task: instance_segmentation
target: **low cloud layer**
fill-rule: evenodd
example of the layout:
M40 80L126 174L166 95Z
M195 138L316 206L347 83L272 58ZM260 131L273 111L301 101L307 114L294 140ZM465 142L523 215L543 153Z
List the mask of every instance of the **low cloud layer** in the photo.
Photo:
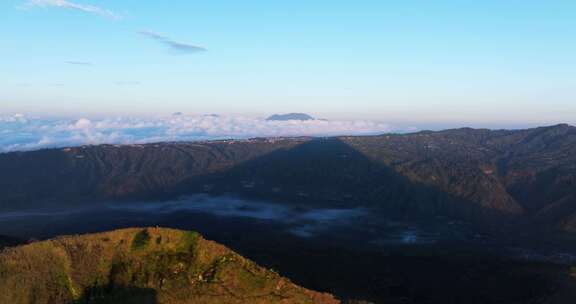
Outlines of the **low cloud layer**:
M0 152L23 151L47 148L102 144L133 144L172 141L190 141L220 139L239 139L257 137L304 136L362 135L386 133L390 131L390 127L383 123L367 121L325 121L321 120L303 121L269 121L247 117L206 115L200 116L176 115L163 117L149 118L124 117L116 118L92 119L83 118L75 119L58 119L36 118L20 114L14 115L0 115Z
M81 4L69 1L63 0L31 0L26 3L26 7L54 7L66 9L74 10L86 13L93 14L103 17L115 20L121 19L121 17L110 10L95 6L86 4Z
M183 53L195 53L208 51L203 47L202 47L186 43L176 41L166 36L150 31L141 31L137 33L159 42L167 46L171 49L178 52Z

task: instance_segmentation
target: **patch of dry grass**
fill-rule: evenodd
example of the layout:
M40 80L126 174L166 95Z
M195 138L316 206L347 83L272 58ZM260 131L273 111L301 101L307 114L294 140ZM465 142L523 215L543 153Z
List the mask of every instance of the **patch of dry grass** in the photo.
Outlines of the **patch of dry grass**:
M167 304L254 303L339 303L332 296L315 292L299 287L272 271L262 268L225 247L204 239L196 233L171 229L153 228L132 228L103 233L78 236L69 236L8 249L0 253L0 303L21 304L126 303L130 302Z

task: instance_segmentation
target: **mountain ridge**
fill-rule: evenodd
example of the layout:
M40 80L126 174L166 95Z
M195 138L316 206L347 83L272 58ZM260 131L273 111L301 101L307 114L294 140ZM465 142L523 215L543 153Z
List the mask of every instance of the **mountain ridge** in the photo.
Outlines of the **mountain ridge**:
M112 145L89 146L0 154L0 166L6 169L0 173L0 197L3 208L49 206L57 201L92 202L108 200L156 199L194 193L232 193L255 198L277 198L284 201L314 201L341 206L366 206L380 208L399 215L445 215L484 222L533 221L546 228L572 231L576 214L576 127L564 124L554 126L517 130L496 130L463 128L432 132L428 131L406 134L388 134L369 136L346 136L322 138L264 138L199 142L184 142L118 146Z

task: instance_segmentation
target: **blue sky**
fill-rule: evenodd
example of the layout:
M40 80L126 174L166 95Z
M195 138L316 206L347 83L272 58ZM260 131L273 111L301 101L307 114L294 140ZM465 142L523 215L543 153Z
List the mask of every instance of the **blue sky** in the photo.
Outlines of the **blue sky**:
M5 0L0 3L0 112L19 112L50 115L71 115L150 114L179 112L258 116L281 112L305 112L331 119L363 119L410 125L491 126L576 123L576 1L538 0L430 1L340 0L243 1L41 0Z

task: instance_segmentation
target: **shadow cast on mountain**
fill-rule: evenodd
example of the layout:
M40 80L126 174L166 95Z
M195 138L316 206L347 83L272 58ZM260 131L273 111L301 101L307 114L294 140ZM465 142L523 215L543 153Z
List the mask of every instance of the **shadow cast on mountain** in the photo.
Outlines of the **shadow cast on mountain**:
M215 195L230 193L248 198L272 200L314 207L319 206L346 208L372 208L394 217L426 217L440 215L486 223L505 222L514 217L504 210L490 208L461 196L457 196L431 184L425 184L366 154L339 138L287 139L270 142L266 140L245 141L237 143L215 142L205 144L177 143L139 146L96 146L61 150L57 149L0 155L0 164L8 169L0 173L0 199L4 202L0 208L43 208L84 206L112 200L124 200L128 201L173 199L186 194L208 193Z
M42 197L47 204L72 195L73 201L85 204L98 203L105 199L146 200L171 199L187 194L208 193L213 195L234 194L247 198L268 200L314 208L370 208L385 217L424 219L440 215L472 220L479 224L506 223L515 216L500 210L487 208L475 201L451 194L439 187L421 182L390 164L372 156L364 150L340 138L296 140L289 144L263 148L258 142L216 143L200 144L170 143L146 146L142 148L97 146L85 148L78 167L74 167L64 185L59 185L62 181L52 177L49 173L68 170L69 161L61 158L62 151L56 150L33 152L56 155L58 161L48 164L49 169L41 169L42 173L19 188L33 187L37 183L44 182ZM397 297L416 297L411 280L419 280L420 292L439 289L438 294L443 296L455 290L457 294L472 298L476 297L476 277L467 277L470 269L489 264L484 260L462 258L462 267L451 267L456 258L451 255L436 257L417 257L358 252L353 244L349 251L321 244L309 246L316 241L253 230L236 232L233 238L220 238L229 246L251 259L278 270L298 283L313 289L330 291L340 295L357 297L369 294ZM88 290L83 303L126 303L117 299L123 294L132 296L134 292L142 297L137 303L155 303L156 297L153 290L130 290L96 297L102 289ZM209 164L229 160L214 170L198 170L194 162ZM487 282L493 280L494 271L504 268L499 264L482 272ZM507 288L506 283L516 280L507 278L494 285ZM525 292L527 284L520 284L513 294ZM31 163L39 166L51 158L45 155L41 161ZM26 165L27 170L34 170L34 165ZM391 277L400 279L390 282L386 281ZM17 160L19 156L13 154L11 160ZM74 179L80 185L76 189ZM115 167L106 172L108 166ZM225 157L213 156L219 153ZM422 273L431 274L427 278Z
M515 217L501 210L487 208L477 203L448 193L439 188L412 180L384 163L370 158L360 151L338 138L311 139L290 149L281 149L238 164L226 170L212 174L196 176L182 182L168 192L173 193L184 194L208 192L213 195L231 194L253 199L263 199L309 207L346 208L370 208L390 217L403 218L428 218L441 215L473 221L479 224L493 224L506 222Z

